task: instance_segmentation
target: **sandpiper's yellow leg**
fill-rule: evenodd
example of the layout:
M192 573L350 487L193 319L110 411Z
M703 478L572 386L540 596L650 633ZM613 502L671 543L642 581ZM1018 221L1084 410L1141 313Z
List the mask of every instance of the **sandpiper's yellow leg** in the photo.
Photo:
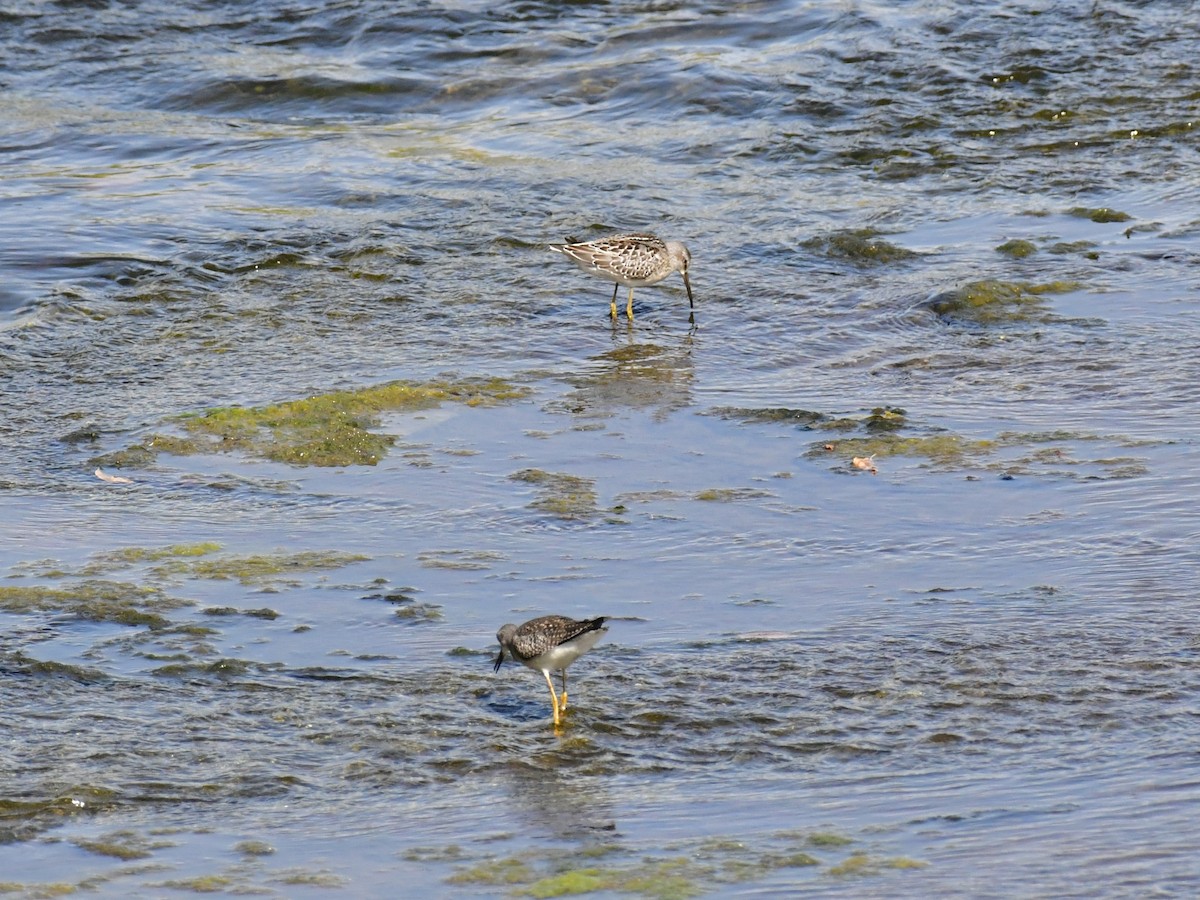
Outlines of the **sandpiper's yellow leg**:
M629 294L627 306L627 317L629 321L632 321L634 317L632 304L634 291L632 287L629 290Z
M567 705L566 669L565 669L560 672L561 678L561 690L559 700L561 710L565 712Z
M614 286L614 293L610 305L610 315L614 322L617 318L617 309L615 301L619 287L619 284Z
M544 672L552 698L554 725L560 725L560 707L558 698L555 692L549 672Z

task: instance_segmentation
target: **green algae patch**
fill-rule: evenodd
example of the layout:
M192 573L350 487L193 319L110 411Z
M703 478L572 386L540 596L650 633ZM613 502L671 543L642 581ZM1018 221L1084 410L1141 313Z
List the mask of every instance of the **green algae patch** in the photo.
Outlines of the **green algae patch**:
M993 452L994 443L986 440L969 440L955 434L924 427L919 434L905 434L915 428L906 409L895 406L880 405L859 416L836 416L813 412L773 408L761 410L727 407L710 410L708 414L737 419L746 423L797 423L806 431L836 432L840 435L833 440L824 438L810 445L804 455L810 459L829 459L832 453L849 465L855 458L870 461L873 457L885 458L891 456L923 457L933 464L944 466L960 465ZM710 489L694 495L694 500L727 501L759 496L773 496L768 492L756 489L730 490Z
M548 898L580 895L603 891L631 894L656 900L686 900L706 893L707 889L696 880L701 875L711 877L717 874L711 867L699 866L685 858L672 859L648 859L629 867L598 867L571 869L541 877L513 890L513 895L540 898Z
M775 868L796 868L820 865L820 860L803 850L767 858L764 862Z
M395 437L369 431L378 426L381 412L408 412L434 407L450 400L472 406L488 406L525 396L529 391L499 379L473 381L418 383L396 382L350 391L339 391L262 407L216 409L183 420L184 427L190 434L203 434L215 438L220 449L239 449L259 457L299 465L337 466L348 465L375 465L395 441Z
M78 885L66 883L36 883L0 882L0 894L16 894L26 898L51 898L76 894L80 889Z
M89 580L69 587L51 587L39 585L21 586L0 586L0 610L17 614L40 612L66 613L85 620L135 626L146 626L154 630L169 627L170 621L159 612L189 606L191 602L171 597L157 588L121 582Z
M908 260L919 255L915 252L898 246L880 237L883 232L870 228L836 232L830 235L810 239L801 244L807 249L833 259L843 260L859 264L876 265Z
M937 732L927 737L925 741L937 745L943 744L948 745L958 744L964 740L964 736L946 732Z
M14 663L18 664L22 672L29 675L68 680L82 684L99 684L109 680L110 676L101 670L63 662L35 660L18 651L12 658Z
M904 436L891 434L860 438L850 438L839 440L835 448L838 458L850 459L859 458L884 458L896 456L921 457L936 465L943 466L958 466L993 452L994 443L986 440L968 440L958 435L945 433L923 436ZM830 453L825 444L816 444L805 454L810 458L827 458Z
M200 453L237 453L292 465L329 467L377 464L395 443L397 436L375 432L384 413L413 412L453 401L468 406L494 406L528 396L531 390L499 378L422 382L399 381L352 390L330 392L258 407L220 407L176 418L186 435L181 437L157 434L144 443L95 458L92 462L116 468L144 467L152 463L160 451L182 456Z
M715 873L709 867L697 865L686 858L647 859L639 865L621 872L613 887L617 890L659 900L685 900L707 893L706 888L701 885L700 879L710 879Z
M151 856L154 850L175 846L171 841L151 841L133 831L123 830L103 835L93 839L77 839L72 841L77 847L91 853L127 861L142 859Z
M347 395L334 394L255 409L232 408L212 410L198 417L185 420L182 426L190 432L216 437L211 450L242 452L276 462L327 467L377 464L395 442L396 437L369 431L380 423L376 414L358 411Z
M455 873L446 880L451 884L508 885L511 895L544 898L610 892L663 900L685 900L733 885L757 882L782 869L809 869L823 864L816 854L821 841L801 841L795 836L783 836L784 846L769 847L732 839L708 838L696 845L674 848L686 852L678 856L649 856L621 862L622 851L620 847L602 846L594 853L582 854L594 861L592 865L580 866L581 853L555 850L542 854L524 854L520 857L487 861ZM862 857L880 870L900 867L894 860ZM830 840L828 848L838 848L842 843ZM860 860L855 855L846 873ZM597 864L600 857L611 861L606 865Z
M326 550L322 551L304 551L296 553L262 554L242 556L220 556L215 558L183 559L172 559L151 569L151 574L160 577L178 577L183 576L211 580L237 580L245 585L259 585L302 573L338 569L356 562L370 560L366 555Z
M1094 446L1101 442L1114 442L1123 447L1140 446L1139 442L1120 436L1102 436L1085 432L1058 431L1024 433L1004 431L997 436L996 444L1010 452L989 467L1008 475L1047 475L1077 480L1112 480L1138 477L1146 474L1148 470L1145 460L1125 455L1103 455L1099 452L1110 448Z
M89 461L89 465L107 469L120 469L125 468L136 469L147 468L155 462L157 454L154 450L142 444L136 444L129 447L92 457Z
M863 877L879 875L886 870L893 869L910 869L923 868L929 864L906 857L881 858L871 856L862 852L853 854L840 863L828 868L827 874L838 877Z
M997 471L1007 475L1023 474L1081 479L1111 479L1139 477L1147 472L1145 461L1124 453L1084 454L1072 443L1104 441L1122 448L1139 445L1127 437L1058 431L1027 433L1003 432L992 438L971 438L912 420L907 410L894 406L879 406L858 415L838 416L814 413L797 418L790 409L781 415L772 409L719 408L707 412L749 423L800 423L803 431L827 434L809 443L803 455L808 460L833 460L841 470L878 472L880 461L894 456L923 459L928 467L951 469L966 467ZM773 495L760 489L730 489L710 488L691 495L691 499L724 502ZM678 494L619 494L618 501L631 503L681 499Z
M83 575L94 575L132 567L143 562L157 562L170 559L199 557L219 552L223 548L220 544L213 542L195 542L197 543L178 544L155 548L139 547L128 547L92 554L90 562L79 571Z
M896 407L877 407L872 409L862 423L866 430L873 433L895 432L903 428L908 424L907 413L904 409Z
M419 624L439 621L444 617L440 606L432 604L417 604L398 608L395 613L396 618L410 624Z
M1079 240L1070 242L1057 242L1051 245L1047 248L1048 252L1055 255L1063 255L1082 254L1094 258L1098 258L1098 254L1093 251L1096 245L1093 242L1085 240Z
M508 476L511 480L536 485L539 490L539 496L529 504L530 508L562 519L575 520L590 518L600 513L596 503L598 499L593 480L567 473L549 472L538 469L525 469Z
M244 584L258 586L302 573L333 570L358 562L369 560L369 556L332 550L321 550L284 553L242 555L222 554L222 545L214 542L198 542L153 548L129 547L93 554L88 563L75 572L61 573L65 575L93 576L146 564L145 574L150 578L165 581L176 581L182 578L196 578L208 580L237 580ZM271 609L243 610L233 608L211 607L204 610L207 615L240 614L269 619L279 614Z
M548 898L584 894L604 889L610 885L599 869L582 869L567 872L541 879L521 891L525 895L536 898Z
M456 862L462 860L465 854L462 847L457 844L451 844L443 847L434 846L430 847L416 847L405 850L402 855L403 859L414 862Z
M215 542L195 542L197 543L171 545L166 547L147 550L142 550L138 548L128 548L120 552L126 557L138 561L147 559L154 560L175 557L196 557L208 555L222 550L222 545Z
M333 888L346 886L349 882L344 877L328 871L313 871L305 869L296 869L276 874L271 880L287 885Z
M0 798L0 843L9 844L27 841L41 833L60 826L68 819L90 813L109 810L116 806L117 792L108 788L77 784L59 787L56 797L34 800L19 800Z
M884 868L897 869L913 869L924 868L928 866L927 862L907 857L892 857L882 860L881 864Z
M464 860L462 848L454 844L449 853L430 847L409 852L405 858L422 861L465 864L446 878L446 884L501 888L510 896L545 898L588 895L596 893L629 895L657 900L683 900L710 893L729 893L731 886L764 882L785 871L788 879L817 888L824 877L852 878L876 875L891 870L923 867L926 863L904 857L890 857L843 850L855 840L832 832L787 831L759 837L712 836L675 843L656 852L644 852L605 842L592 847L531 850L512 856Z
M929 304L930 309L940 316L984 325L1026 321L1043 318L1045 311L1044 295L1066 293L1079 289L1079 282L1061 281L1039 284L993 280L984 280L969 283L961 287L937 296Z
M707 411L706 415L712 415L727 419L736 419L746 424L761 423L774 423L793 424L805 427L818 425L829 421L829 416L815 411L782 407L758 408L728 407L717 407Z
M90 841L78 840L74 842L79 848L92 853L128 861L138 859L146 858L151 855L150 851L126 845L103 841Z
M416 601L414 597L401 593L388 595L376 595L365 599L384 599L395 605L395 617L408 624L420 624L439 621L444 617L443 609L440 605L433 603L424 603Z
M173 889L190 891L197 893L220 893L235 892L239 885L234 879L224 875L204 875L183 879L175 879L163 882L161 886Z
M862 425L873 431L895 431L907 425L907 411L899 407L881 406L873 408L864 419L848 418L839 418L815 411L782 407L764 408L718 407L707 410L705 414L739 421L745 424L791 424L810 429L821 428L836 430L852 429Z
M754 499L770 498L776 496L772 493L765 490L753 488L711 488L698 491L694 494L693 499L705 502L719 502L723 503Z
M89 464L108 469L131 469L146 468L154 464L160 452L180 456L189 456L214 451L210 441L155 433L143 442L95 456L89 460Z
M511 896L552 897L583 895L599 892L624 894L659 900L683 900L716 891L728 890L730 885L760 882L780 870L815 869L832 861L819 859L822 850L839 848L852 840L829 834L783 833L757 841L717 837L688 842L669 848L674 855L634 855L618 845L604 844L591 848L526 852L517 857L486 860L456 872L447 879L448 884L507 886ZM880 869L903 867L899 861L863 855L861 859ZM847 871L860 860L855 854ZM455 861L454 855L444 861Z
M1074 207L1067 211L1069 215L1079 218L1085 218L1097 223L1116 223L1130 221L1133 217L1126 213L1106 207L1095 208L1081 207Z
M531 882L537 878L536 874L526 861L516 858L510 858L485 862L454 874L446 879L447 883L459 885L514 885Z
M838 848L854 843L853 839L834 832L814 832L806 838L807 845L817 848Z
M185 438L177 435L161 434L155 433L144 445L146 449L155 453L165 453L178 456L196 455L210 449L206 443L199 440Z
M453 549L421 552L416 557L423 567L466 570L483 570L490 569L494 563L506 559L505 555L496 551L482 550Z
M996 252L1017 259L1021 259L1026 258L1037 253L1037 247L1030 241L1018 239L1014 239L1005 242L995 248Z

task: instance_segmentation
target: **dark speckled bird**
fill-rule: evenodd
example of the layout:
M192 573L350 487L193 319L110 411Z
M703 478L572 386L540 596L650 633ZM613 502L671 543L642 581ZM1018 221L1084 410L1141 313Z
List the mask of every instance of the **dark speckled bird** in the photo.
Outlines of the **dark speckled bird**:
M549 615L530 620L520 625L504 624L496 634L501 647L493 670L498 671L507 652L512 658L529 668L543 672L551 693L555 726L559 724L567 703L566 668L579 657L590 650L609 629L603 626L607 616L588 620L574 620L560 615ZM562 679L561 701L556 693L550 675L551 671L559 671Z
M616 296L620 285L630 288L626 311L628 319L633 320L633 288L657 284L677 270L682 274L690 305L694 310L694 302L688 274L691 259L689 251L682 243L663 240L649 233L630 233L611 236L593 241L550 246L551 250L563 253L585 270L616 283L610 307L610 314L614 321L617 317Z

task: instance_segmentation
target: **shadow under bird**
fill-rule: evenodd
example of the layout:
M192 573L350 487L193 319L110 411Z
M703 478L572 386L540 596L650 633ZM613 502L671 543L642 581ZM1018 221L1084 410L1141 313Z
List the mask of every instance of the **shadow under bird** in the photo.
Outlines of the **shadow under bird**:
M616 295L620 286L628 286L629 292L626 310L628 321L633 319L633 288L657 284L676 271L681 273L689 299L690 306L694 311L694 301L688 274L691 259L689 251L682 243L663 240L647 232L615 235L592 241L548 246L552 250L562 253L586 271L615 282L614 291L610 306L610 314L613 320L617 319Z
M527 667L544 673L552 697L554 724L559 725L567 703L566 667L591 649L608 630L604 625L608 616L585 620L574 620L560 615L549 615L530 620L520 625L504 624L497 633L500 649L493 671L499 671L507 652L510 657ZM555 692L551 676L553 670L561 673L561 699Z

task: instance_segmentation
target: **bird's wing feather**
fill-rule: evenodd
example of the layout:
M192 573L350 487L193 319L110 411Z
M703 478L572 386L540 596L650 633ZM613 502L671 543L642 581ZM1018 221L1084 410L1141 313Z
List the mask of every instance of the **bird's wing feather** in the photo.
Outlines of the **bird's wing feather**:
M590 631L601 629L607 617L579 621L561 616L548 616L525 623L513 637L513 646L524 659L532 658Z

